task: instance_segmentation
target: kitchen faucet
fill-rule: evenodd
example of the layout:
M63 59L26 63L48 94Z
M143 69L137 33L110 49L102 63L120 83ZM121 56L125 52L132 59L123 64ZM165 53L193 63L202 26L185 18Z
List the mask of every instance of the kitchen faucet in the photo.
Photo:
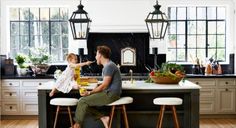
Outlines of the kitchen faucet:
M133 83L133 73L132 69L129 70L130 75L130 79L132 85Z

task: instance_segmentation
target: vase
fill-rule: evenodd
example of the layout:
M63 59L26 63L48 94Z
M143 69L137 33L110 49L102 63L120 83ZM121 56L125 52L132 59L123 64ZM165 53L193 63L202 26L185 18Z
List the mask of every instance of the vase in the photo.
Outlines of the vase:
M28 68L21 68L17 66L17 73L19 76L23 76L27 75L28 71Z
M30 66L34 74L33 75L33 76L42 75L46 75L47 72L50 66L51 65L45 64L35 64Z

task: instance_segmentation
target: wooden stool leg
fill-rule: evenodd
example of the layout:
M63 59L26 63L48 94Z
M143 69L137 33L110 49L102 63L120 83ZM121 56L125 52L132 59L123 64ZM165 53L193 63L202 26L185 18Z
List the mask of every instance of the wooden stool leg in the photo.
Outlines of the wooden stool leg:
M179 125L177 115L175 106L173 105L172 107L171 105L173 117L174 118L175 128L179 128Z
M160 111L157 123L156 128L161 128L162 127L162 123L165 109L165 105L161 105Z
M57 106L56 117L55 115L54 127L52 128L56 128L57 119L60 108L60 106Z
M117 106L112 106L111 112L110 115L109 128L111 128L112 124L112 122L114 114L115 108Z
M125 127L128 128L129 128L128 120L127 116L126 109L125 105L122 105L122 108L124 117Z
M68 111L70 122L72 128L73 126L73 125L71 113L70 107L68 105L67 109L68 107Z

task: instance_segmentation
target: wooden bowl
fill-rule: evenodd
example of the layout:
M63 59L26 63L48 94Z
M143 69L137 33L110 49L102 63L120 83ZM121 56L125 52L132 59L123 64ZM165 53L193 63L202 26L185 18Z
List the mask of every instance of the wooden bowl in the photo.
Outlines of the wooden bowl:
M179 82L179 80L180 82L182 78L178 77L174 78L176 79L169 78L171 77L159 76L150 76L150 77L155 83L160 84L178 84Z

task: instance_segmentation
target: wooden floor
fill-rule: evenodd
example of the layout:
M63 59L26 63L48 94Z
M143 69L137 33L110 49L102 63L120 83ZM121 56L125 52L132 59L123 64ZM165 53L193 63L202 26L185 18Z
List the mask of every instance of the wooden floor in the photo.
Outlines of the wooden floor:
M200 128L236 128L236 119L201 119L200 122ZM0 123L0 128L38 128L38 120L1 120Z

